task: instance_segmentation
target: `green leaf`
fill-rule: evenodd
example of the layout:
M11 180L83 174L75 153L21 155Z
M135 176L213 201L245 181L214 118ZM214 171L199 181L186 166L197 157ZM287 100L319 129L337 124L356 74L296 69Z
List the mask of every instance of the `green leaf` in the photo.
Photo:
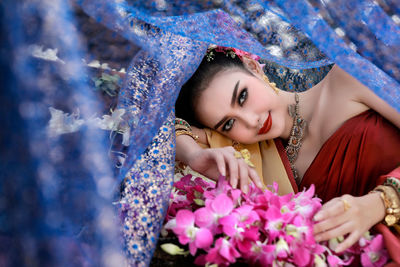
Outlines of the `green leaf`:
M200 199L194 199L193 201L199 206L204 206L205 204L204 200Z
M185 250L176 245L171 243L165 243L161 245L161 249L167 253L171 255L183 255L185 256L189 254L189 251L183 251Z

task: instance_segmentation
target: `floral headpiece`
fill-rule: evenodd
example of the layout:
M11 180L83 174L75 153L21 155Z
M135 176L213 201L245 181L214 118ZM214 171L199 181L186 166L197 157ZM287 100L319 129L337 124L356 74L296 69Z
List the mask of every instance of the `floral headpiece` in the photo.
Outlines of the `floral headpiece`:
M210 45L207 50L206 57L206 58L208 62L212 61L215 57L215 53L217 52L221 52L225 54L227 56L231 56L229 57L234 58L237 56L242 60L243 57L247 57L255 60L257 61L261 58L258 56L244 51L236 48L213 45Z

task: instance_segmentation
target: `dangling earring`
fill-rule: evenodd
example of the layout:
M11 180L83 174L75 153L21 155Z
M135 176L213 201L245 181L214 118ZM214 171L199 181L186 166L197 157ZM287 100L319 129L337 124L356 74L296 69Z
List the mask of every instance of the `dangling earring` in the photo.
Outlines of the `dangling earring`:
M279 89L277 87L275 83L269 81L268 77L264 74L263 77L264 81L268 84L270 85L270 86L275 92L277 94L279 93Z

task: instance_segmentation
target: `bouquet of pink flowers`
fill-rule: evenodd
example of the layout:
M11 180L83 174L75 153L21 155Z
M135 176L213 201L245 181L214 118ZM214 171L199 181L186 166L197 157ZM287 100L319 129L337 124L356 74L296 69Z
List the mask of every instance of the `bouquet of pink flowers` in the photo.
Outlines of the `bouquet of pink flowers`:
M227 266L239 260L255 266L338 266L350 265L355 255L360 255L362 266L382 266L387 260L387 254L383 247L382 235L372 236L367 233L357 244L340 254L335 254L334 249L342 239L338 238L322 243L317 243L313 236L313 216L321 207L320 199L314 197L314 187L296 194L277 195L278 185L275 183L270 190L264 190L251 186L249 191L246 195L237 189L233 189L222 176L216 185L213 181L208 182L199 177L193 179L190 174L175 182L163 232L176 234L181 245L188 245L190 254L196 256L195 261L196 265L217 266ZM184 254L183 249L171 244L165 244L161 247L170 254Z

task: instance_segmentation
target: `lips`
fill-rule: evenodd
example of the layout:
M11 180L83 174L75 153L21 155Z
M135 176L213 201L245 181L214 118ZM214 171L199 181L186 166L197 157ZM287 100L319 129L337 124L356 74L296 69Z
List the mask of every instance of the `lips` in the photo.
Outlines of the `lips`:
M272 125L272 120L270 112L262 127L259 131L258 134L265 134L270 130Z

